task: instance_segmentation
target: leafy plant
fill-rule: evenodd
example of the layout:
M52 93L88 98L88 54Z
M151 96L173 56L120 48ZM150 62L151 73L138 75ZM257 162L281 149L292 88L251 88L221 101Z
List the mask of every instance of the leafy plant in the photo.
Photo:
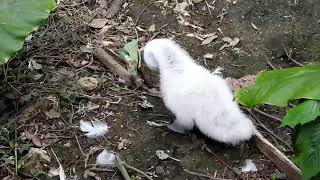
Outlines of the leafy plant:
M0 0L0 40L1 38L0 47L0 64L6 63L15 52L19 50L22 46L25 39L31 31L35 30L41 23L41 22L47 18L50 12L55 6L55 0Z
M286 107L291 100L300 100L302 102L289 110L281 123L281 127L288 125L296 128L297 137L294 142L296 153L293 160L301 169L303 179L310 179L320 173L320 93L320 64L315 65L310 65L302 67L291 68L264 72L259 73L255 85L241 89L236 92L235 99L241 104L245 106L252 107L263 104L273 105L281 107Z

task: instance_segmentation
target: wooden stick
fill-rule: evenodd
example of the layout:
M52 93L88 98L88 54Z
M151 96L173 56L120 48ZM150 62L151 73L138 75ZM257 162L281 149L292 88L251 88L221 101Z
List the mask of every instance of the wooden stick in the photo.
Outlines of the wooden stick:
M212 176L207 175L194 172L190 171L186 169L184 169L185 172L189 174L197 176L211 180L230 180L232 179L217 178L216 178Z
M135 76L131 76L127 70L114 59L111 55L101 48L96 48L93 52L94 56L95 56L108 68L114 73L115 73L122 79L126 82L136 87L140 87L143 83L143 80L139 77Z
M231 166L221 159L220 158L220 157L213 152L205 143L202 147L204 149L209 153L215 157L218 161L230 170L237 176L241 179L245 179L241 176L240 172L239 172L233 168Z
M125 167L124 166L123 162L119 156L119 155L114 156L116 157L116 165L120 171L122 175L125 180L131 180L131 179Z
M296 180L300 180L301 178L301 172L299 168L292 162L280 151L275 147L266 139L264 138L260 132L256 131L254 138L254 141L259 150L269 159L276 165L278 169L285 173L288 177L289 179Z
M122 4L127 0L113 0L111 4L109 9L107 10L106 14L106 18L113 18L121 9Z

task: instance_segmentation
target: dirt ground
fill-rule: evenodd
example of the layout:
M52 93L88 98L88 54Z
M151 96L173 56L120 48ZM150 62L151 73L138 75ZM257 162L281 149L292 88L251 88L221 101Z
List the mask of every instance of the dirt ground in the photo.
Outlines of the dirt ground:
M246 159L251 159L257 167L258 171L253 173L241 173L244 179L268 179L284 175L260 152L252 141L233 147L209 140L196 130L187 135L176 134L163 127L150 126L147 122L169 122L175 117L165 108L161 98L151 96L122 82L92 55L90 47L102 47L109 52L113 52L115 58L119 60L118 55L126 42L139 37L139 44L141 48L149 38L169 37L176 39L201 64L212 71L220 65L224 77L240 78L246 75L253 75L263 70L297 66L288 56L303 64L320 62L320 0L261 0L253 1L205 0L185 8L190 17L174 10L178 2L166 0L153 2L144 0L130 0L124 4L123 8L101 28L92 28L92 20L105 17L111 2L104 0L64 0L37 31L32 34L31 40L26 41L23 49L8 63L1 67L0 78L0 123L10 131L10 142L2 144L0 150L1 178L9 177L18 171L17 179L48 179L49 170L60 167L53 153L57 155L68 179L83 179L86 175L90 179L123 179L116 167L110 170L92 167L96 157L103 148L119 153L126 163L147 173L155 179L204 179L204 177L188 173L190 171L218 178L239 179L236 175L209 153L202 148L203 144L207 144L217 156L236 170L240 170ZM258 128L275 146L289 157L292 157L291 140L294 132L288 128L279 128L279 122L260 113L253 111L263 124L255 122ZM91 121L99 119L108 123L110 130L104 139L88 139L79 129L79 120ZM97 78L99 83L97 88L88 92L81 89L78 83L79 79L87 76ZM25 158L31 146L41 148L49 154L50 161L44 162L36 158ZM215 32L219 37L207 45L201 45L202 40L189 35L203 35ZM271 107L258 107L262 112L281 118L285 113L285 109L278 109ZM239 38L240 42L233 47L220 48L225 44L223 37ZM156 155L156 150L162 150L179 161L171 159L160 160ZM128 169L129 174L135 179L146 179L142 175ZM152 82L157 89L157 74L153 73ZM194 27L188 26L178 21L180 17ZM203 58L207 53L211 54L211 58ZM27 109L27 115L18 116ZM15 167L15 159L20 166ZM145 103L152 105L146 108ZM41 99L49 99L48 103ZM149 27L155 25L154 29Z

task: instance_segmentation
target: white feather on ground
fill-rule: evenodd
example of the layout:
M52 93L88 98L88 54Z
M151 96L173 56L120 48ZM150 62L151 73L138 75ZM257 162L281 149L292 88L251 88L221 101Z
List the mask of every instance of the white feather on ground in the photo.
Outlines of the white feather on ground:
M112 152L108 152L106 149L104 150L97 156L96 161L96 165L98 165L110 167L114 166L115 162L115 154Z
M245 160L245 164L241 169L241 171L246 173L247 172L256 172L257 170L256 166L255 165L252 160L248 159Z
M91 123L86 121L81 120L80 123L80 130L87 133L85 135L90 138L97 138L103 136L108 132L109 128L109 126L104 122L99 121L95 121Z

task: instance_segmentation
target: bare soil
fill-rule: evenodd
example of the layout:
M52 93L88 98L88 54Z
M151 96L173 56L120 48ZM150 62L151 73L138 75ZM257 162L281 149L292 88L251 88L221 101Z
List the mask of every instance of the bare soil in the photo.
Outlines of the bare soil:
M147 121L159 122L164 121L170 122L174 117L165 107L160 98L147 95L122 82L85 49L90 46L99 47L119 54L125 43L136 38L136 28L141 48L150 37L172 37L188 50L199 63L211 70L219 66L223 68L223 76L237 78L271 69L270 64L277 68L298 66L288 58L287 54L302 64L320 63L320 1L316 0L299 1L289 0L249 1L240 0L232 1L203 1L187 8L191 15L185 18L188 22L204 29L203 31L179 24L177 18L180 14L173 10L175 1L150 2L144 0L128 1L123 9L113 18L106 23L111 27L105 33L88 25L93 19L103 18L111 2L100 0L101 1L64 0L41 27L34 33L32 39L26 42L23 49L7 64L2 66L0 90L0 123L4 125L9 121L13 121L27 107L31 107L41 99L50 97L50 104L36 109L25 118L20 118L17 124L9 126L11 142L17 142L18 151L17 155L18 162L29 150L25 146L37 147L32 141L24 138L23 132L28 131L37 136L41 143L41 147L49 153L52 161L38 164L25 163L24 168L20 168L16 177L20 179L32 178L45 179L51 167L58 168L58 164L53 155L52 150L58 156L68 178L82 179L95 162L95 156L105 148L111 151L118 152L127 164L153 175L154 179L203 179L202 177L185 172L184 169L218 178L235 179L239 178L216 159L201 147L206 143L217 155L232 167L239 170L246 159L252 159L259 171L252 173L242 173L244 179L270 179L272 175L282 175L279 171L256 147L251 141L235 147L222 144L208 139L196 130L187 135L176 134L163 127L153 127L147 124ZM86 138L79 128L79 120L103 120L111 126L110 131L106 137L98 140ZM291 145L291 139L294 132L287 128L278 128L279 122L255 112L254 113L264 125L281 139ZM15 166L4 162L5 154L15 157L13 147L5 143L1 148L1 163L5 165L1 167L0 178L15 174ZM95 90L88 92L81 90L77 80L87 76L99 79L99 85ZM257 123L259 130L279 149L291 158L292 153L286 145L274 137ZM215 32L220 36L209 45L201 45L201 41L193 37L187 37L188 33L207 34ZM123 179L115 167L113 171L89 170L96 173L89 178L114 179ZM233 48L229 47L220 50L223 37L239 38L241 42ZM262 111L280 118L285 114L286 109L279 109L272 107L258 107ZM156 150L162 150L180 161L169 159L160 161L156 154ZM31 59L42 65L41 69L29 69L28 65ZM57 111L61 117L51 118L45 114L51 109ZM29 170L37 167L41 169L44 175L33 175ZM130 175L137 179L145 179L135 171L128 170ZM144 108L140 105L146 99L154 108ZM88 159L89 166L85 167L86 154L98 148ZM129 143L119 150L120 139L126 139ZM157 74L153 73L152 82L157 87ZM203 56L209 52L214 58L205 60ZM153 23L156 27L154 32L147 31ZM38 79L34 79L37 74L43 75ZM113 43L105 46L106 41ZM13 136L16 128L17 137ZM92 104L100 106L92 108ZM209 10L208 5L214 7Z

